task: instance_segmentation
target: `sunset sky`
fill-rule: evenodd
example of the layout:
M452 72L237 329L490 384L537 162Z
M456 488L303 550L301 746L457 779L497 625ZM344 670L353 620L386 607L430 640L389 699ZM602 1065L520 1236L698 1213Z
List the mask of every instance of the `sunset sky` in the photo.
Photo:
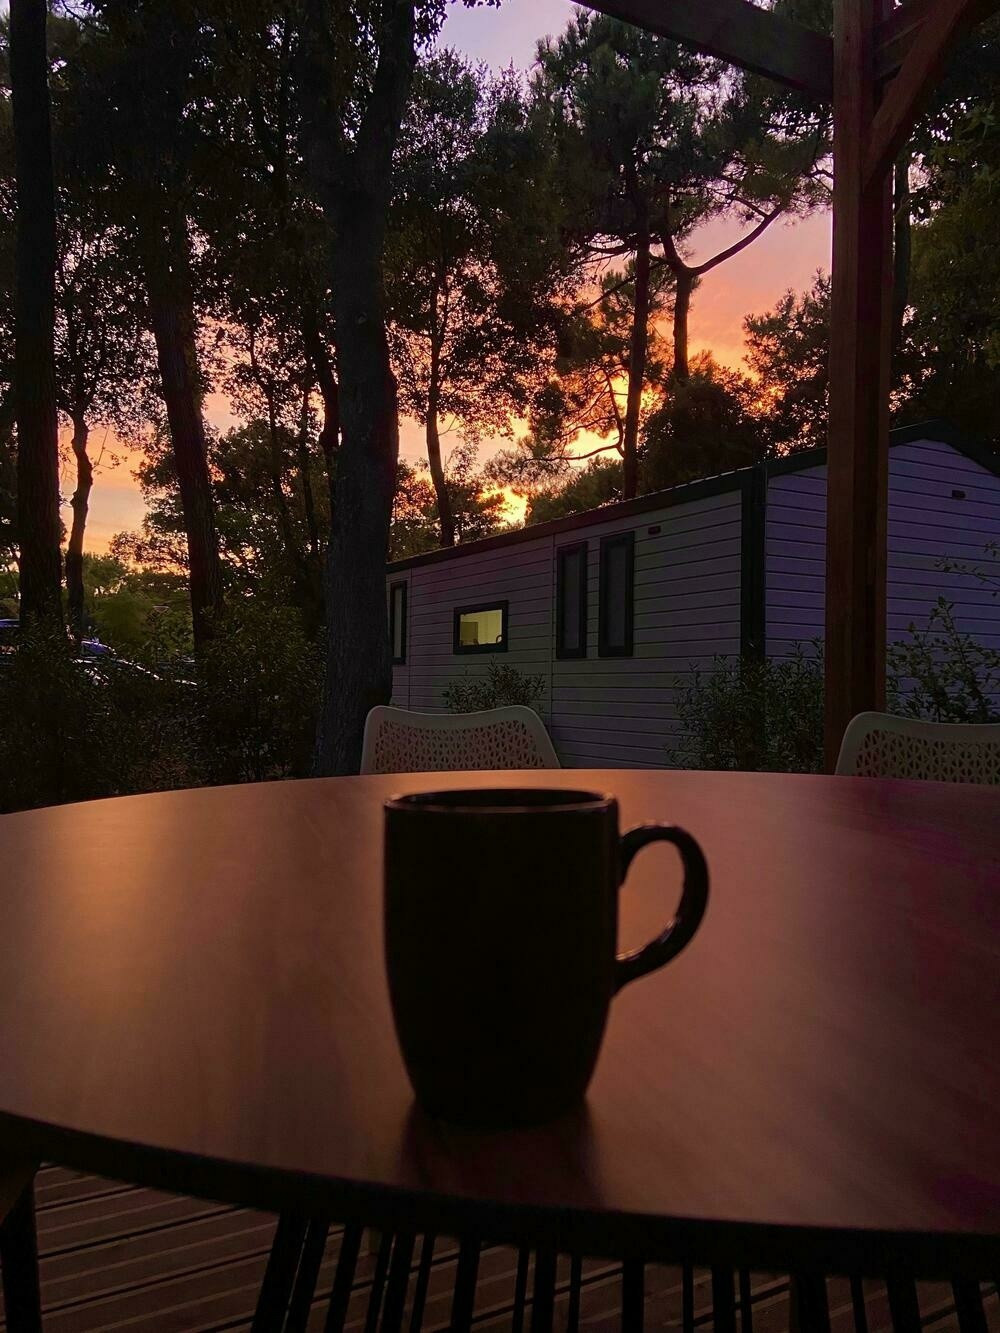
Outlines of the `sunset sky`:
M746 314L766 311L787 288L805 289L818 268L830 269L830 220L828 212L792 224L777 223L747 250L708 276L694 298L691 321L692 351L710 348L720 361L739 367L743 356L742 320ZM561 31L573 10L567 0L504 0L500 8L467 8L457 2L451 6L440 41L500 70L512 63L521 70L531 66L538 38ZM142 500L132 475L132 464L126 458L118 468L100 471L92 494L87 546L94 551L104 550L113 533L138 525L142 515ZM740 228L714 222L695 235L692 252L695 259L712 255L737 237ZM423 455L419 426L404 420L401 432L403 455L415 459ZM214 425L224 429L233 423L225 397L214 394L207 403L207 414ZM72 477L63 477L63 492L68 497L72 490ZM94 453L100 452L100 432L95 432Z

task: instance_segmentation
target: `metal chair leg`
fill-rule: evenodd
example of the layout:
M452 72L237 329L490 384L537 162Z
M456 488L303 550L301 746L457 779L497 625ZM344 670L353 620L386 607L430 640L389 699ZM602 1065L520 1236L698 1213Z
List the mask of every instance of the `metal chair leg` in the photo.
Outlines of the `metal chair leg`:
M682 1268L682 1333L694 1333L694 1270L691 1264L685 1263Z
M987 1333L987 1322L983 1306L981 1284L973 1280L956 1278L951 1281L960 1333Z
M378 1325L394 1237L389 1233L382 1233L371 1285L367 1314L364 1327L366 1333L376 1333Z
M636 1261L628 1261L623 1264L622 1275L622 1323L623 1333L642 1333L644 1321L644 1282L645 1278L644 1265Z
M346 1226L342 1237L335 1276L329 1302L327 1318L325 1324L325 1333L341 1333L346 1317L360 1250L363 1229L358 1223Z
M582 1294L582 1258L578 1255L572 1255L570 1262L569 1297L567 1312L566 1333L578 1333L579 1325Z
M896 1333L921 1333L922 1326L915 1283L912 1279L894 1277L887 1279L886 1286L893 1327Z
M741 1333L752 1333L753 1325L752 1294L751 1276L748 1270L740 1269L738 1273L738 1283L740 1322Z
M849 1278L855 1333L868 1333L868 1322L867 1307L862 1277L854 1275Z
M426 1234L423 1240L420 1263L418 1270L410 1322L410 1333L420 1333L426 1301L434 1254L435 1238L434 1234Z
M556 1270L556 1254L551 1251L540 1251L536 1253L532 1306L531 1333L551 1333L553 1326Z
M713 1329L717 1333L736 1333L734 1282L732 1270L712 1268Z
M308 1223L306 1219L283 1213L279 1218L251 1326L251 1333L272 1333L283 1328L299 1264Z
M413 1255L415 1244L415 1237L409 1233L398 1235L394 1243L389 1269L381 1329L381 1333L400 1333L411 1273Z
M523 1333L527 1298L528 1275L530 1262L530 1251L523 1247L518 1252L518 1257L512 1315L511 1333Z
M480 1255L480 1241L476 1239L461 1240L457 1267L450 1325L451 1333L469 1333L474 1309L476 1285Z
M293 1287L283 1333L305 1333L309 1318L328 1237L329 1228L326 1222L313 1220L308 1225L302 1249L298 1271Z
M7 1333L41 1333L42 1325L37 1243L32 1172L26 1185L21 1185L19 1193L0 1224L0 1270L2 1274L4 1305Z
M792 1275L792 1284L795 1307L797 1311L798 1325L802 1333L830 1333L830 1323L826 1279L812 1274Z

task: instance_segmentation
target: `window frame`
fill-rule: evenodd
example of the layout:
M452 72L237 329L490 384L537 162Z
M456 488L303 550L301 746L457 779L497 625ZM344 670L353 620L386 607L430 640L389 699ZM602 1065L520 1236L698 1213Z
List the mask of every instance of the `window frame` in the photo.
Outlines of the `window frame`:
M585 540L580 542L565 544L557 547L556 590L555 653L557 660L579 660L588 657L589 621L589 543ZM564 612L566 601L564 570L566 560L572 556L582 556L583 565L578 598L579 619L581 631L579 648L567 647L563 639Z
M506 653L508 649L509 633L509 600L493 599L453 608L453 655L475 655L499 653ZM495 644L462 645L460 635L461 617L467 614L496 610L501 611L501 643Z
M408 642L408 580L398 580L389 584L389 641L391 666L406 665ZM396 632L396 593L401 590L399 617L400 617L400 640L401 654L397 657L395 653Z
M603 537L600 542L599 575L599 601L598 656L608 658L634 657L634 590L635 534L633 530ZM621 645L611 645L608 641L608 601L609 589L608 568L610 552L618 547L624 547L627 551L625 598L625 642Z

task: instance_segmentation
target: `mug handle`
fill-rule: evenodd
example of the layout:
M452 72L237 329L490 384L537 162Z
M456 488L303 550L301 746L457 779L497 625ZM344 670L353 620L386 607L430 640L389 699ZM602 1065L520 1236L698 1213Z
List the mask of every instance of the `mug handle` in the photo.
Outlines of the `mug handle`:
M640 949L615 959L615 993L629 983L661 967L678 955L691 941L699 927L707 907L709 880L707 864L700 845L689 833L678 827L659 824L645 824L629 830L621 837L621 882L625 879L633 859L642 848L656 841L668 842L678 849L684 868L684 875L681 900L675 917L663 933Z

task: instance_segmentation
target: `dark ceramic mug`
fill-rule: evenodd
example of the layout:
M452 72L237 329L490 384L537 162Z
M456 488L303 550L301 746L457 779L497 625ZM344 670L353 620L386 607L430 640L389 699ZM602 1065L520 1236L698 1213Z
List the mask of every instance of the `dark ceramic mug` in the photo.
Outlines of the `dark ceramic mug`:
M545 789L485 789L404 795L387 801L385 819L385 952L392 1007L401 1050L418 1101L428 1113L459 1123L496 1128L543 1121L568 1109L583 1097L595 1067L611 999L625 984L665 965L691 941L705 913L709 875L700 845L684 830L660 824L643 825L619 836L617 802L611 797L584 791ZM674 844L684 864L684 882L676 917L662 934L634 954L617 957L618 890L637 851L655 840Z

